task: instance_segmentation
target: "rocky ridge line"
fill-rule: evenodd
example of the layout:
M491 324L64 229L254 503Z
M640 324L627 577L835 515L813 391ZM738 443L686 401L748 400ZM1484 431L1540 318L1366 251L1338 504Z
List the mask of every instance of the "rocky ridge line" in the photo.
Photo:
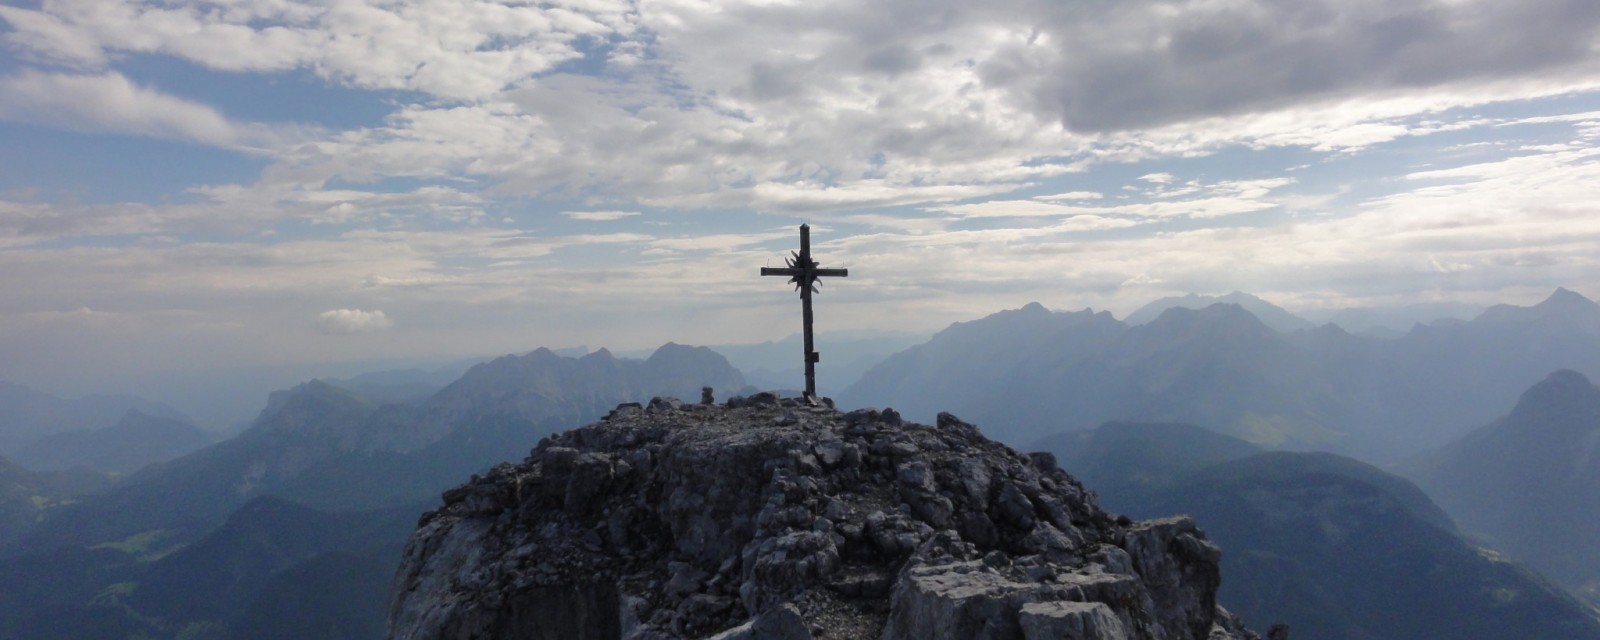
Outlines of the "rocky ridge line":
M497 637L562 638L864 639L1083 638L1163 640L1257 638L1216 603L1219 551L1187 517L1135 522L1100 511L1093 495L1044 454L1023 455L983 437L977 428L945 413L931 426L903 422L893 410L844 412L760 393L719 406L658 398L645 407L623 404L601 423L549 436L520 464L503 464L444 495L444 506L423 516L396 574L389 637L406 640Z

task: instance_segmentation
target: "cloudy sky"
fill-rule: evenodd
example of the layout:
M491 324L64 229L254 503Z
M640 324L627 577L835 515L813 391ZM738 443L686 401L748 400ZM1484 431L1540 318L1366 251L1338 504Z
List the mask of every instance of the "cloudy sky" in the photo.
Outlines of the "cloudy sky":
M1120 316L1156 296L1246 290L1296 310L1440 300L1534 302L1558 285L1600 294L1600 4L1590 0L832 0L728 2L684 0L0 0L0 378L49 387L148 371L519 352L538 346L745 342L779 338L798 328L795 294L757 268L780 263L808 221L823 265L851 268L851 278L825 283L817 313L825 328L927 330L1037 300L1054 309L1107 308Z

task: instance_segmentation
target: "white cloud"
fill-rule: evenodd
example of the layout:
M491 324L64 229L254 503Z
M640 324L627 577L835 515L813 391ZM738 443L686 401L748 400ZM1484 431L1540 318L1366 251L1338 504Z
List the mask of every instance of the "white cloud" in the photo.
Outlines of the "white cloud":
M1393 140L1491 123L1437 117L1454 107L1594 88L1599 77L1585 40L1600 14L1570 3L1543 11L1405 2L1308 2L1294 10L1263 2L1177 2L1158 12L1142 1L1065 9L1023 0L986 7L951 2L939 22L909 19L929 10L898 2L801 5L590 2L539 6L471 0L354 1L328 5L297 0L169 0L52 0L36 9L0 8L13 31L5 36L19 50L92 67L111 64L120 52L162 53L221 69L268 72L307 68L335 82L373 89L416 89L447 100L404 103L380 126L333 133L313 144L278 145L270 181L317 185L333 178L361 182L397 177L473 181L521 196L603 194L608 200L670 207L819 212L950 201L1000 194L1096 163L1207 154L1232 146L1291 146L1349 152ZM243 135L214 110L133 85L119 75L62 76L27 72L18 78L52 78L51 85L9 95L9 117L73 127L161 135L221 144ZM585 39L619 63L596 77L557 72ZM106 99L82 99L71 78L94 78L101 94L121 92L142 106L106 111ZM1364 66L1340 63L1388 50L1383 37L1405 45L1410 57ZM349 222L373 215L353 202L326 205L322 219ZM1382 21L1408 19L1439 32L1381 32ZM1498 56L1483 55L1474 39L1492 31ZM1301 64L1293 83L1275 72Z
M1073 191L1056 194L1036 196L1032 199L1046 201L1063 201L1086 200L1096 200L1104 198L1104 194L1096 191Z
M382 192L351 189L324 189L293 184L263 182L247 185L193 186L186 195L191 202L172 204L115 203L107 204L82 204L0 200L0 244L30 244L63 239L176 233L273 234L271 226L288 220L303 220L315 224L400 223L417 222L469 224L483 220L487 199L480 194L443 186L421 186L410 191Z
M383 330L392 326L392 322L382 310L336 309L323 312L317 316L317 325L322 332L333 335L364 333Z
M578 76L546 63L519 63L515 74L451 47L485 42L466 32L444 38L443 50L419 49L428 66L383 48L454 30L500 10L472 3L448 11L422 0L376 8L355 2L346 17L395 26L354 40L372 49L353 58L376 68L299 60L358 86L421 88L443 97L471 96L470 104L426 102L402 106L383 124L284 151L271 173L308 182L406 177L479 180L507 194L566 196L600 194L610 201L682 208L747 208L759 211L809 213L960 200L1003 193L1100 163L1210 154L1229 147L1297 147L1349 153L1397 139L1494 124L1446 113L1454 108L1600 87L1596 61L1579 43L1600 14L1568 4L1546 13L1405 2L1308 2L1295 11L1264 2L1178 2L1159 12L1145 2L1105 3L1071 9L1015 0L991 8L951 2L938 22L911 19L929 10L900 3L711 6L690 1L575 7L571 23L555 19L558 11L519 6L507 16L528 39L501 38L486 54L543 47L575 55L571 38L605 32L609 60L626 60L597 75ZM1373 38L1394 38L1417 57L1364 66L1345 64L1342 56L1303 53L1348 49L1356 60L1390 50ZM342 31L331 17L279 8L280 21L336 39ZM1384 19L1413 19L1443 29L1433 34L1379 33ZM1499 30L1498 58L1464 50L1489 30ZM1263 19L1284 19L1288 33L1270 33ZM419 78L430 68L447 69L462 66L438 79ZM1205 63L1187 77L1162 69ZM1459 53L1462 68L1433 65ZM1304 67L1286 79L1290 62Z
M379 0L47 0L0 8L1 34L19 69L0 81L0 118L73 130L155 136L264 153L271 164L260 176L129 202L0 194L0 273L30 274L0 281L0 320L88 306L121 319L179 312L250 335L335 312L383 308L413 327L492 322L490 308L515 318L498 338L525 341L532 321L544 340L625 325L641 335L719 326L706 312L785 292L751 277L751 265L785 255L794 231L722 216L728 211L789 214L840 228L817 246L853 269L850 284L829 292L843 318L872 323L892 299L899 317L935 324L1034 299L1077 307L1190 289L1283 292L1281 298L1398 295L1399 290L1527 287L1536 280L1596 281L1595 228L1594 114L1548 115L1594 101L1600 83L1593 43L1600 5L1582 0L1496 3L1485 0L1188 0L1061 3L1047 0L818 2ZM230 82L299 82L303 73L346 88L397 90L363 97L393 110L366 126L283 135L233 120L172 84L178 76L138 76L173 59L229 72ZM552 211L622 232L567 236L550 234ZM1257 167L1280 156L1302 165L1294 185ZM1435 163L1404 177L1392 166L1417 159ZM1455 144L1497 135L1504 141L1485 150ZM262 298L299 302L261 315ZM1547 132L1565 127L1587 133L1555 142ZM1460 156L1425 157L1436 141ZM459 340L490 340L458 328Z
M724 252L782 238L792 238L793 232L787 229L783 231L758 234L718 234L655 239L650 243L653 248L670 250L675 252L688 251L713 251Z
M1151 201L1122 204L1064 204L1060 202L1080 199L1055 196L1025 200L997 200L932 207L928 210L946 212L963 218L1064 217L1088 215L1106 217L1122 216L1147 219L1186 218L1196 219L1215 218L1267 210L1280 206L1278 200L1270 196L1274 190L1294 183L1289 177L1250 180L1229 180L1212 183L1191 181L1178 188L1144 193ZM1163 173L1153 180L1149 174L1137 179L1166 185L1176 179L1171 175ZM1177 200L1181 196L1200 196Z
M83 131L121 133L192 141L215 146L233 146L241 137L237 126L211 107L175 97L135 84L116 72L94 75L45 73L26 69L16 75L0 78L0 119Z
M573 220L592 221L614 221L641 215L635 211L612 211L566 211L560 214Z
M300 0L176 0L157 2L134 0L49 0L38 9L0 6L0 18L12 25L6 40L31 55L91 67L101 66L120 51L178 56L200 65L227 71L283 71L303 67L331 80L362 88L418 90L449 99L476 100L582 55L575 45L579 37L604 37L633 30L630 6L622 2L508 3L486 0L357 0L329 3Z

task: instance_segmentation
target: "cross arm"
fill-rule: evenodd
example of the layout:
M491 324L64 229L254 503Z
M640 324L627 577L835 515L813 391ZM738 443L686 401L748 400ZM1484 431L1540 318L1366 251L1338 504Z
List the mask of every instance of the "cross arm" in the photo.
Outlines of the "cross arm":
M819 268L813 270L814 275L821 277L848 277L848 269L844 268Z
M761 267L761 276L797 276L801 274L802 270L794 268L783 268Z

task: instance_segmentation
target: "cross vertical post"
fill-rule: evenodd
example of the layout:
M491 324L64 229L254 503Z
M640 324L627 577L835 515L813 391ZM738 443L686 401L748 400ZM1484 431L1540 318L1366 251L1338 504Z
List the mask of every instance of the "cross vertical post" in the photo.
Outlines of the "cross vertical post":
M815 364L821 359L814 349L812 295L818 293L819 279L824 276L833 277L848 277L848 270L841 268L819 268L817 262L811 259L810 250L809 225L803 223L800 227L801 246L798 253L791 252L792 258L786 260L788 266L784 268L762 267L761 276L788 276L801 295L803 314L803 339L806 385L805 394L806 398L816 398L815 377Z

